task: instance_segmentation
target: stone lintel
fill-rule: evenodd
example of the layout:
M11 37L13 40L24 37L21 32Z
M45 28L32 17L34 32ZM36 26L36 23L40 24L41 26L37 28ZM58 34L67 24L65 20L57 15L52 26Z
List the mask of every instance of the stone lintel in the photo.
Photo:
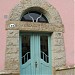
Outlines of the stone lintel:
M28 31L41 32L64 32L64 25L62 24L54 25L56 24L46 23L40 23L32 22L18 21L7 21L6 24L6 30L19 30Z

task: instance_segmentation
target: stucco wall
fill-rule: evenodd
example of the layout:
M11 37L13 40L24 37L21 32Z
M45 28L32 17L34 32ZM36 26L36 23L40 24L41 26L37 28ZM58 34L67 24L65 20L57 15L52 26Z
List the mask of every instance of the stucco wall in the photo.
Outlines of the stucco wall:
M74 64L74 24L73 23L74 23L73 21L75 21L73 20L74 15L73 15L73 0L58 0L56 1L56 0L46 0L49 1L50 4L52 4L59 12L61 17L64 25L65 27L64 38L65 40L64 41L65 41L65 49L66 49L66 63L67 63L67 65L71 65ZM20 0L14 0L12 1L12 0L0 0L0 59L1 61L0 61L0 69L4 69L4 63L5 63L5 49L6 49L6 30L5 30L5 22L6 22L6 20L8 20L8 16L6 16L6 15L9 15L9 14L12 8L14 8L15 5L18 4ZM7 17L7 18L4 18L4 15L5 15L5 17Z

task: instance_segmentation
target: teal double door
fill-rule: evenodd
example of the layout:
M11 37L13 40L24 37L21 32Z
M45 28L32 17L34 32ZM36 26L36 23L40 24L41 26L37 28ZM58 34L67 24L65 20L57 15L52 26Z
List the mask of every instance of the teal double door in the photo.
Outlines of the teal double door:
M51 44L50 34L46 34L34 33L21 33L20 38L20 75L52 75L52 69L51 64L52 66L51 59L51 47L50 42Z

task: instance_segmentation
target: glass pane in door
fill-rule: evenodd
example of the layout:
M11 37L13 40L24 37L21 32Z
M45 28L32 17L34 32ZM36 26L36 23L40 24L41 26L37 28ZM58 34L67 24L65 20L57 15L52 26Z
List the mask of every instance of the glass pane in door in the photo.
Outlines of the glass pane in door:
M40 36L40 44L41 48L40 46L41 50L41 59L42 59L46 62L48 63L49 61L48 48L48 36Z
M26 63L30 58L30 36L28 35L23 35L22 38L22 64Z

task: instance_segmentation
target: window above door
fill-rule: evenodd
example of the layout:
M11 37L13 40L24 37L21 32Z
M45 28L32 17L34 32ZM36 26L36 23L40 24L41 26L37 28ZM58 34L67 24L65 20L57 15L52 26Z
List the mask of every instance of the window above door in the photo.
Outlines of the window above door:
M22 16L21 21L26 21L33 22L37 22L48 23L48 21L46 17L41 13L36 11L32 11L28 12Z

